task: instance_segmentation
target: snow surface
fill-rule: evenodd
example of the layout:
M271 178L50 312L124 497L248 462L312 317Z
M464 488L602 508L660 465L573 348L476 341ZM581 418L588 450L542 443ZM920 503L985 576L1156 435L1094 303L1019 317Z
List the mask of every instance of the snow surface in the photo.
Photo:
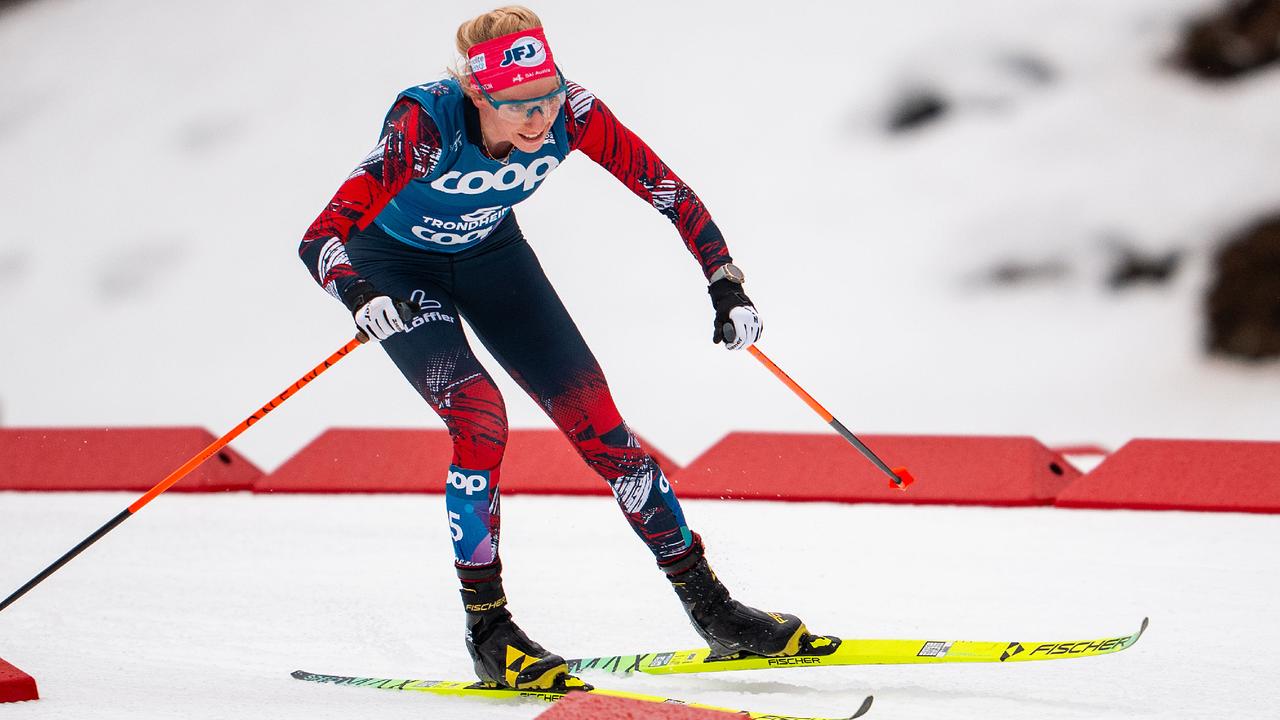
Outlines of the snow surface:
M1215 241L1280 202L1280 72L1208 88L1166 68L1177 26L1212 0L996 0L769 4L658 2L592 6L558 0L537 3L566 74L598 93L700 192L724 230L767 325L761 347L857 433L1030 433L1050 443L1119 443L1136 436L1276 438L1280 372L1203 358L1197 311ZM400 88L433 78L451 58L453 28L489 2L172 2L44 0L0 13L0 328L0 420L9 425L202 424L220 435L350 338L350 318L312 283L294 254L301 232L374 142L385 106ZM732 707L836 715L874 691L876 718L1267 717L1276 707L1276 518L1230 515L686 502L693 524L709 538L716 567L742 600L802 614L816 630L868 637L1055 640L1128 633L1148 614L1153 625L1138 647L1108 658L1004 667L868 668L601 682ZM6 718L534 717L542 706L504 707L296 683L288 671L467 677L461 622L439 497L227 497L165 496L0 617L0 655L36 674L44 701L1 709ZM527 234L602 364L628 422L679 462L687 462L731 429L822 431L820 422L749 358L712 347L702 278L668 223L586 159L573 160L518 212ZM698 644L649 558L607 499L510 497L504 509L504 554L514 610L533 637L564 654L599 654ZM235 447L268 471L330 425L436 427L437 421L376 348L362 348L243 436ZM16 587L128 504L131 495L0 494L0 588ZM1171 284L1113 294L1104 288L1113 237L1152 252L1183 248L1190 258ZM960 103L952 116L915 134L891 138L880 129L886 110L906 84L938 87ZM1006 260L1066 267L1062 278L1002 289L978 279ZM550 426L513 383L501 378L513 427ZM1047 84L1010 69L1029 56L1053 70Z
M1280 523L1261 515L688 501L690 521L707 537L715 569L739 599L798 614L815 630L859 637L1052 641L1128 634L1149 614L1152 626L1136 646L1102 658L1013 665L793 669L679 677L592 678L600 685L731 707L833 716L852 711L865 694L875 693L874 718L1271 718L1280 696L1269 651L1280 644L1273 606L1280 587L1274 568ZM462 615L439 496L274 497L166 495L0 615L0 654L37 677L44 700L0 708L6 720L165 718L532 718L546 708L540 703L508 705L300 683L287 675L294 669L369 676L467 679L470 666L461 638ZM699 646L674 596L609 499L512 496L503 503L505 580L513 612L533 638L562 654L597 655ZM130 502L128 494L0 494L5 553L0 553L0 584L14 588Z

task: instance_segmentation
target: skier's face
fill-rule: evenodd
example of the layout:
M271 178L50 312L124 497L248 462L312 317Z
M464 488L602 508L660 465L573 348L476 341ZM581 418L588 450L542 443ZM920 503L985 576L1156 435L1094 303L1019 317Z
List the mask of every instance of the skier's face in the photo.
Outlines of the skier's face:
M499 102L542 99L536 106L525 107L518 105L520 112L511 112L512 106L503 105L506 111L495 108L484 95L472 99L479 112L482 128L491 151L498 150L494 145L510 143L523 152L532 153L539 150L548 131L563 103L563 93L557 93L561 83L558 77L547 77L491 94L492 99Z

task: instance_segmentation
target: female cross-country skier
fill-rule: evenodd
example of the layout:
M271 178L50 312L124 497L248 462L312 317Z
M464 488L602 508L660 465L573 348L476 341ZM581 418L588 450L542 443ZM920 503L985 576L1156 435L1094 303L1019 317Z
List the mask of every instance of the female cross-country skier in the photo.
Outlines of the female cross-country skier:
M666 477L619 415L601 370L523 236L511 207L528 198L573 150L581 151L671 220L704 272L715 313L713 339L736 351L757 341L762 326L719 231L696 194L588 90L563 78L537 16L527 8L510 5L462 23L455 38L463 62L443 80L405 89L394 101L384 121L378 145L345 182L305 234L299 253L317 282L347 306L361 330L378 340L402 373L445 422L454 446L445 499L466 618L466 643L481 681L514 688L549 689L580 687L562 658L529 639L512 619L502 585L499 552L499 477L508 430L504 401L486 369L478 363L458 318L465 318L478 339L564 433L591 468L609 484L628 522L654 555L699 634L717 654L793 655L818 642L794 615L763 612L736 601L708 566L700 536L691 531Z

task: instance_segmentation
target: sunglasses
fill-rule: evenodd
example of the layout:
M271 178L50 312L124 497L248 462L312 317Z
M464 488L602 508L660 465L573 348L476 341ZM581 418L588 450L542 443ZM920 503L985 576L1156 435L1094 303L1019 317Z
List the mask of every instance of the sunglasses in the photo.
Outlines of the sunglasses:
M514 100L496 100L487 92L475 78L474 72L470 72L472 81L502 119L512 122L522 122L532 117L535 111L541 111L544 116L549 116L558 111L565 102L567 90L567 84L557 66L556 72L559 83L557 89L545 95L534 98Z

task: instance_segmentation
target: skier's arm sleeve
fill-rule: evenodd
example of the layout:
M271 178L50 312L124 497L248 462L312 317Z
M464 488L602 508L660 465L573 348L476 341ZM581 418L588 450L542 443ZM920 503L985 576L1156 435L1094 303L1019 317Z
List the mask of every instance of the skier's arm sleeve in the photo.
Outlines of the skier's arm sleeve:
M441 150L440 134L436 125L420 104L402 97L388 115L379 144L343 183L328 204L306 231L299 247L299 255L317 283L333 296L344 301L350 296L361 279L349 261L344 245L355 230L367 227L393 197L403 189L411 179L425 177L433 171L440 158Z
M612 174L635 193L672 221L687 247L699 262L705 276L709 278L720 266L732 261L723 237L701 200L642 140L619 121L604 103L580 86L570 82L567 99L572 147L581 151Z

